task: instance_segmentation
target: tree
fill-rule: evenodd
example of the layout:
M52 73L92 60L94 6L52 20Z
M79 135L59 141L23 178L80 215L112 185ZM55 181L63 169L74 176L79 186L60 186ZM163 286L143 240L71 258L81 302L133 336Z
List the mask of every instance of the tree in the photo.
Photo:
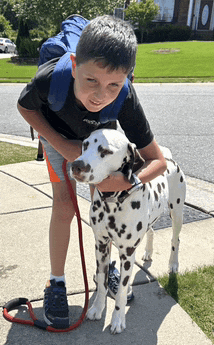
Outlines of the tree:
M140 2L132 2L125 11L126 17L126 19L130 20L133 26L137 26L140 31L141 35L141 42L143 42L143 33L148 24L153 20L159 12L159 6L154 3L154 0L143 0Z
M0 37L4 37L8 38L7 37L11 38L13 32L12 27L9 21L7 20L6 19L3 15L0 15Z
M29 38L29 32L28 27L26 22L24 22L22 18L21 18L19 22L19 26L17 38L16 43L17 48L19 51L19 47L21 43L22 39L27 38Z
M92 19L98 15L108 14L113 13L114 8L121 7L121 0L60 0L13 0L14 4L13 9L15 10L19 17L21 17L25 20L36 20L41 22L43 26L50 25L54 25L58 29L59 29L61 22L67 17L72 14L80 14L88 19Z

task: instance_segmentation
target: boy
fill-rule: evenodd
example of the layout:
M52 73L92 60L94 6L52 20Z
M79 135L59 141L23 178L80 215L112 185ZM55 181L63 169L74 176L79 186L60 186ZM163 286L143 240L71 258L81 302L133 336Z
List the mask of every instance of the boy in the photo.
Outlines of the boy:
M67 189L62 170L62 165L64 158L71 162L81 155L82 147L82 140L95 130L102 127L112 128L112 123L100 124L99 119L99 114L101 110L116 99L128 75L135 65L137 44L135 35L131 27L125 22L110 16L104 16L93 19L84 30L77 45L76 56L72 54L72 78L65 104L61 110L55 112L51 111L47 100L52 72L59 58L52 60L41 66L32 82L22 91L18 103L18 109L27 122L39 133L44 149L53 190L53 199L52 216L50 226L50 252L51 274L45 290L44 307L45 311L44 316L46 322L54 328L65 328L69 327L68 309L65 284L64 269L70 234L70 225L74 215L74 209ZM118 120L127 137L136 144L139 151L145 161L143 168L138 175L143 183L148 182L165 171L166 163L154 138L131 82L129 92L118 115ZM122 191L132 187L122 173L118 172L113 174L96 186L102 191ZM76 185L74 179L72 185L75 191Z

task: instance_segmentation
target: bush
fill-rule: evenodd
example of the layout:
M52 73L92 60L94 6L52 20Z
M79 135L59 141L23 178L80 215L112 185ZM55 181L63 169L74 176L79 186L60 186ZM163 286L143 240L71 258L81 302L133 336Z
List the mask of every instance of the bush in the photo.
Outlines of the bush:
M20 57L31 58L38 58L39 56L39 50L40 42L38 41L33 41L29 38L23 38L20 43L18 50L18 53Z
M148 31L146 37L146 42L149 43L159 42L172 41L186 41L191 38L192 30L187 26L182 26L166 25L162 25L164 26L159 26L155 28Z

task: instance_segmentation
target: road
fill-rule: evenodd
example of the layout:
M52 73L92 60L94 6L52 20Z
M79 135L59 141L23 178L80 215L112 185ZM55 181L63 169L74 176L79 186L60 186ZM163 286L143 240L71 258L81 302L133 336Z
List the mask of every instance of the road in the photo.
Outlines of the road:
M171 149L174 159L179 163L187 175L214 183L214 161L213 157L214 147L214 84L135 84L135 88L155 136L158 143ZM30 132L28 124L22 118L19 114L16 108L17 99L25 84L0 84L1 105L0 110L0 133L24 136L30 137Z

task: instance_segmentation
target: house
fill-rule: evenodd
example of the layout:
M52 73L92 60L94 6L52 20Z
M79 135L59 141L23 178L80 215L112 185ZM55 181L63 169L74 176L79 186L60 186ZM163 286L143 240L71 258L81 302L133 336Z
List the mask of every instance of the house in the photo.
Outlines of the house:
M187 25L198 34L205 37L213 37L214 27L214 0L154 0L156 4L158 4L160 8L160 12L156 18L154 22L165 23L170 23L178 25ZM137 1L140 2L140 0Z

